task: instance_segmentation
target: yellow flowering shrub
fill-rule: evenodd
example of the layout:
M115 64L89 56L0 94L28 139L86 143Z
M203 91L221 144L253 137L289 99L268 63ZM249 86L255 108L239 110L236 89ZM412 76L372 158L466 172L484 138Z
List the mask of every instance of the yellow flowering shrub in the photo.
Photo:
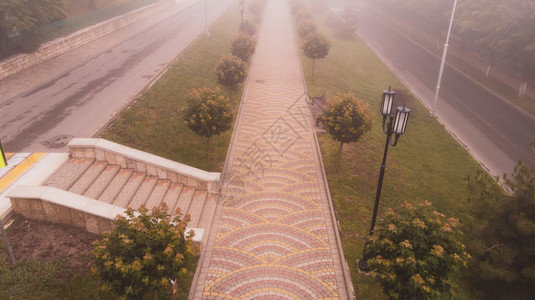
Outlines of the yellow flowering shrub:
M426 201L417 207L405 202L399 212L390 211L379 223L365 250L368 265L372 271L372 275L380 282L386 295L392 299L436 299L453 294L453 284L449 278L450 274L466 266L470 256L466 251L464 245L459 241L462 235L459 219L448 217L431 209L431 203Z
M187 233L185 231L189 216L181 219L180 211L172 218L165 203L155 208L150 212L143 207L136 211L129 208L126 212L126 217L118 216L115 222L115 228L109 233L105 234L103 239L95 242L92 254L94 266L91 270L103 280L103 289L111 291L123 297L134 298L156 291L171 291L171 279L181 282L195 270L187 270L193 265L193 261L198 252L192 241L193 232Z

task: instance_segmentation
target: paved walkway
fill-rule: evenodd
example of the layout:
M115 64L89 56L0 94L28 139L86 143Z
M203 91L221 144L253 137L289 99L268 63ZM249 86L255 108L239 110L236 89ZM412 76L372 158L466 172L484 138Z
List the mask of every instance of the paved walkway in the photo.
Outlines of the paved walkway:
M287 1L283 0L268 1L251 70L224 172L224 188L216 218L217 230L212 230L205 253L201 259L201 268L191 297L195 299L347 299L353 298L351 284L341 248L329 198L322 164L306 101L304 84Z

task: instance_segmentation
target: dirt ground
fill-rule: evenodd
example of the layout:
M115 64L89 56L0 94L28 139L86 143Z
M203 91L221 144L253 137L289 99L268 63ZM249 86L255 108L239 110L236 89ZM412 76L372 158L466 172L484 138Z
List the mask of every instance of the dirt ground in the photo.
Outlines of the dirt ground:
M48 262L56 259L60 259L65 267L74 271L80 271L88 269L90 261L90 253L93 248L92 242L99 238L99 235L93 234L81 229L64 225L26 219L17 216L15 221L7 230L9 240L16 260L24 258L38 258ZM0 251L5 252L7 258L7 252L5 248Z

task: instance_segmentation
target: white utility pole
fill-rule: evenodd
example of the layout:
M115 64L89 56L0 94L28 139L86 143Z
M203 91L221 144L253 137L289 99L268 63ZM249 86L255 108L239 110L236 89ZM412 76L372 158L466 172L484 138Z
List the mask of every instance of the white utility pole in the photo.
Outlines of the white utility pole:
M440 67L438 79L436 89L433 108L431 114L431 115L436 116L436 113L438 98L444 67L445 63L450 35L453 23L454 17L455 12L457 4L457 0L454 0L454 3L450 21L446 40L444 47L442 59Z

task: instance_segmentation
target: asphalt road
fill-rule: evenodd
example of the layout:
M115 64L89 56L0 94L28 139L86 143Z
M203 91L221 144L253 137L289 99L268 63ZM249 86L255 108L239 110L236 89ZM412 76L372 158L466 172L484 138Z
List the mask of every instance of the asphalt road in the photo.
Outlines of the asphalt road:
M106 48L88 58L77 62L58 75L53 76L9 99L0 101L0 136L6 152L59 152L66 151L66 143L74 137L90 137L109 121L111 117L130 103L139 92L149 83L180 53L200 34L204 34L205 24L205 6L203 0L198 0L192 5L166 12L160 22L151 24L148 28L141 28L129 38L119 43ZM207 11L209 24L223 13L233 1L229 0L208 0ZM17 80L25 81L23 77Z
M494 175L501 175L512 172L516 162L520 159L530 166L535 168L535 158L530 149L529 143L535 139L535 118L502 99L446 64L440 90L437 111L437 117L446 127L470 152L483 165ZM434 97L440 64L440 58L424 50L409 40L363 10L360 16L358 34L382 59L429 109L433 106Z

